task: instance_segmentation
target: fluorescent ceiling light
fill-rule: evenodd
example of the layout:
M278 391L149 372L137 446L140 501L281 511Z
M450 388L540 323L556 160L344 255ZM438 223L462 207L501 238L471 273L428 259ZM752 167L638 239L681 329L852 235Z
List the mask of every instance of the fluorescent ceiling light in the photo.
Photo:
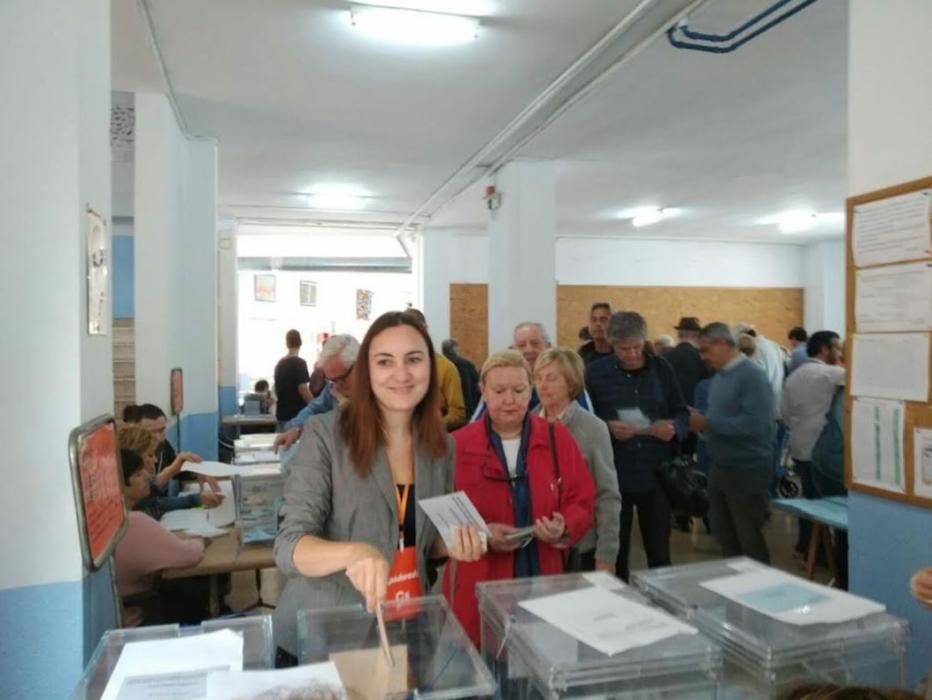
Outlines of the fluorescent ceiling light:
M806 231L810 229L816 224L817 216L816 212L805 210L790 210L779 215L778 220L778 227L781 232L786 233L796 233Z
M481 17L493 14L494 7L491 0L358 0L357 5L376 6L398 9L418 10L426 12L460 15L475 17Z
M632 217L632 225L636 227L644 227L661 221L663 217L663 210L658 208L643 209Z
M367 193L360 188L352 185L324 184L310 188L310 192L306 195L308 206L318 209L341 211L357 211L365 208L367 203Z
M351 22L356 29L372 37L397 43L411 45L434 46L466 43L475 39L478 33L479 21L477 17L369 5L353 4L350 9Z

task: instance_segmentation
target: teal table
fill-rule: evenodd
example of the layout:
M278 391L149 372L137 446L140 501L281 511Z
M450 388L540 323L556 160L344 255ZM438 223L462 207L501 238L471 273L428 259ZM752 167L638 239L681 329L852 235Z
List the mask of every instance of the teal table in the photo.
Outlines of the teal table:
M848 496L833 496L819 499L776 499L771 502L772 507L811 521L813 525L806 565L807 578L813 580L819 544L823 546L828 564L834 580L838 578L834 553L832 547L830 530L848 531Z

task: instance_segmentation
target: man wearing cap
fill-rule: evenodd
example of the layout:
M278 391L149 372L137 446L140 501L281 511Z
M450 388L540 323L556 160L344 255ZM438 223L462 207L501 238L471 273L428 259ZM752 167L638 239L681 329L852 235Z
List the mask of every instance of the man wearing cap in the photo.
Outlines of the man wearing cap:
M672 365L687 406L695 406L695 389L698 383L710 375L709 371L700 354L698 347L699 335L702 328L698 318L694 317L683 317L675 327L679 341L678 345L664 354L664 358Z

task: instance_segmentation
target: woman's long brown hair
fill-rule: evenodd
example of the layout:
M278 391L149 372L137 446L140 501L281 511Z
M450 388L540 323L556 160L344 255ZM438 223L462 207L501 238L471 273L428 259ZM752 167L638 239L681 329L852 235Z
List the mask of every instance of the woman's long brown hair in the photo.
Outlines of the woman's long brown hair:
M426 328L417 316L410 312L391 311L382 315L372 324L363 341L353 369L354 379L348 403L340 418L340 430L356 472L363 478L369 475L378 448L384 446L385 440L383 415L371 386L369 367L369 356L373 339L387 329L402 326L409 326L415 329L426 343L430 365L430 380L427 392L415 409L412 419L412 429L417 442L416 449L435 459L443 458L447 452L447 439L442 417L440 391L433 345Z

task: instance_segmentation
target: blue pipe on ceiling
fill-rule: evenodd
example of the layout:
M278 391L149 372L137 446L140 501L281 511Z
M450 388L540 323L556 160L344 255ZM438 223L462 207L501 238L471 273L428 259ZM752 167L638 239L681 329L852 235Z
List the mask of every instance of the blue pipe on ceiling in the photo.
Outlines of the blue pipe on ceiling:
M730 53L777 25L788 19L818 0L796 0L797 4L763 24L753 31L743 36L746 31L762 22L788 5L792 4L794 0L779 0L769 7L727 34L708 34L691 30L686 22L671 28L667 31L668 42L675 48L721 54ZM677 32L681 33L688 41L677 38ZM740 40L733 41L740 36Z

